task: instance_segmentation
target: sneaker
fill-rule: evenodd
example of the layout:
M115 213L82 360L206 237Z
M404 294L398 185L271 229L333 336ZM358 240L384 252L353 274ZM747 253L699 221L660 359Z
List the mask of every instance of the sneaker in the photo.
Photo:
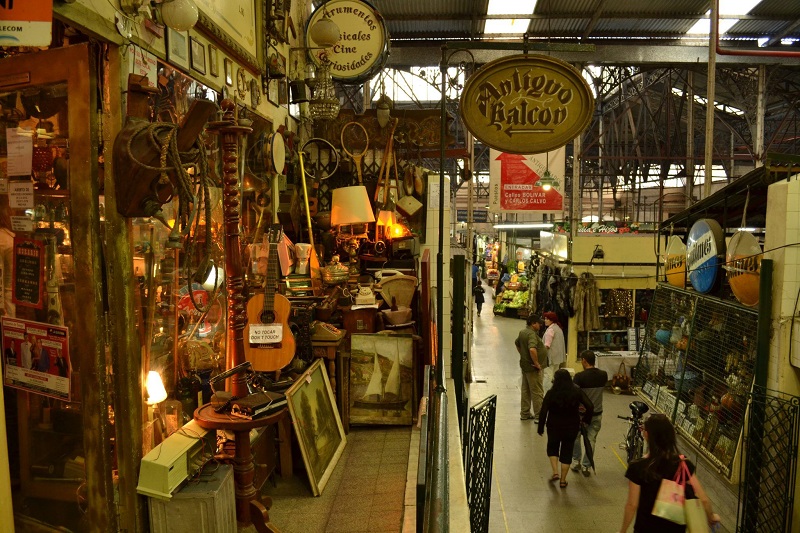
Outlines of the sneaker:
M530 415L521 415L520 418L520 420L525 420L534 419L534 416Z
M590 476L590 468L588 467L583 466L582 468L581 466L581 471L584 476Z
M581 468L580 463L576 462L573 462L571 466L571 470L575 472L577 472L581 470Z
M539 421L539 415L536 415L532 417L535 423L538 423Z

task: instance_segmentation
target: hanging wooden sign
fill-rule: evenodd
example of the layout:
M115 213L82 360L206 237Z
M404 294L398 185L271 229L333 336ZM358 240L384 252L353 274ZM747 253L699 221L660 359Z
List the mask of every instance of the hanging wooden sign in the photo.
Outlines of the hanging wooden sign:
M12 299L14 304L42 309L44 304L44 243L34 239L22 237L15 237L13 251L13 276Z
M568 63L548 56L529 54L506 57L488 63L467 80L460 101L460 112L468 130L485 144L499 151L515 154L544 153L565 145L588 126L594 110L594 99L587 83L578 70Z

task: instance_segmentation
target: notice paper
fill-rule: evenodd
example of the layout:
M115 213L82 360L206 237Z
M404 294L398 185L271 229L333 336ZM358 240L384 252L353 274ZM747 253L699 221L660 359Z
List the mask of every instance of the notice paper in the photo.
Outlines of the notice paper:
M30 176L32 168L33 138L32 135L21 135L19 128L7 128L6 132L7 142L7 176Z

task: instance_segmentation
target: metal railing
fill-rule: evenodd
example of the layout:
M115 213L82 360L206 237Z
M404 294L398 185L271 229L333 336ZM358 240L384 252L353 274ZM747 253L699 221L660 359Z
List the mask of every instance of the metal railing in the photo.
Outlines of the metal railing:
M497 395L491 395L469 409L468 426L466 433L464 456L467 495L467 499L470 511L470 524L472 533L488 533L489 525L492 472L495 425L497 405Z

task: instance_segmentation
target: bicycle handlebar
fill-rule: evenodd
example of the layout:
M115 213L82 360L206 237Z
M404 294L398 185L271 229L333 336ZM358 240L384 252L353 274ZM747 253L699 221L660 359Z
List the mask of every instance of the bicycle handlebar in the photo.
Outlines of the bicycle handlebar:
M617 415L617 418L625 420L631 422L633 421L633 418L634 417Z

